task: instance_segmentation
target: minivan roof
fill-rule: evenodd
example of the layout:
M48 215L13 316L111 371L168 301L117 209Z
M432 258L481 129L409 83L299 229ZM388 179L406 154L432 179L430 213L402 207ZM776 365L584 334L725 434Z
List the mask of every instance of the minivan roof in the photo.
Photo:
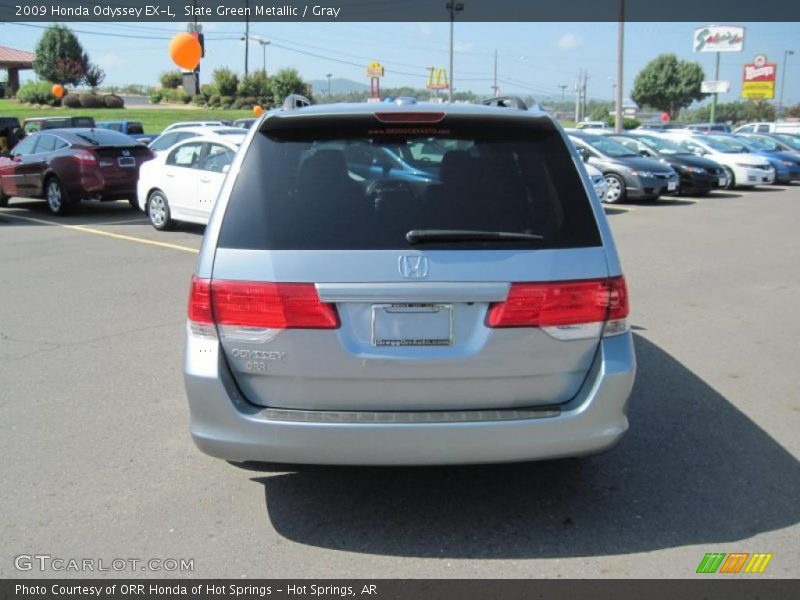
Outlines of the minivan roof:
M551 116L546 112L535 110L518 110L513 108L462 103L450 104L422 103L400 105L385 103L342 103L313 105L292 110L275 110L268 113L266 119L308 116L365 115L369 115L377 113L424 113L439 112L451 115L468 116L472 115L484 117L491 115L500 115L517 118L538 118L554 122Z

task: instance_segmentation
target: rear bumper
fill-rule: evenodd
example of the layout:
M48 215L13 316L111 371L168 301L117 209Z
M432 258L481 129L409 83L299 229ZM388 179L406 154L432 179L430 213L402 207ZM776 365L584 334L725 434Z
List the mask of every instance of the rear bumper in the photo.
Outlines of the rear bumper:
M269 410L249 404L239 394L225 364L216 341L187 336L184 377L191 415L191 434L199 449L209 455L236 462L253 461L305 464L376 465L429 465L490 463L548 459L597 453L614 445L628 428L627 405L636 370L631 333L603 339L591 370L578 394L553 415L533 419L485 420L437 422L379 422L309 422L305 420L270 419Z

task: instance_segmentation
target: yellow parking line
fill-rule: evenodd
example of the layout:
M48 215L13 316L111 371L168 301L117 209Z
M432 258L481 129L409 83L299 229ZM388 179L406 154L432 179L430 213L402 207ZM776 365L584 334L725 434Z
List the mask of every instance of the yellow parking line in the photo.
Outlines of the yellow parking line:
M72 230L134 242L167 248L196 254L200 251L195 248L132 236L110 232L83 225L74 225L59 223L47 220L13 214L3 211L2 215L8 217L21 220L43 224L56 226Z

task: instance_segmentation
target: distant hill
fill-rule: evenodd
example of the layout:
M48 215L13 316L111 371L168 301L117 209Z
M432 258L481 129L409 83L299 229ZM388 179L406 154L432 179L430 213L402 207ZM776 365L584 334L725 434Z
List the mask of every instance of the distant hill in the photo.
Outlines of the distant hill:
M359 92L368 90L369 86L365 83L354 81L349 79L335 78L331 78L331 94L345 94L350 91L354 91ZM324 80L312 80L309 82L313 89L314 96L320 97L327 93L328 87L328 82L325 78Z

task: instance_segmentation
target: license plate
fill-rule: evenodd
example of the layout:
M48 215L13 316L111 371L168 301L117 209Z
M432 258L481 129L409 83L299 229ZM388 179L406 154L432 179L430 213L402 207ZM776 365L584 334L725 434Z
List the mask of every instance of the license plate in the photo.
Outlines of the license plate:
M453 305L437 304L382 304L372 306L372 346L448 346L453 344Z
M726 186L727 186L728 182L726 177L720 177L719 180L719 186L723 187Z
M118 157L117 162L119 167L126 168L135 167L136 163L135 158L131 157Z
M677 182L669 182L667 186L667 190L670 191L675 191L677 188Z

